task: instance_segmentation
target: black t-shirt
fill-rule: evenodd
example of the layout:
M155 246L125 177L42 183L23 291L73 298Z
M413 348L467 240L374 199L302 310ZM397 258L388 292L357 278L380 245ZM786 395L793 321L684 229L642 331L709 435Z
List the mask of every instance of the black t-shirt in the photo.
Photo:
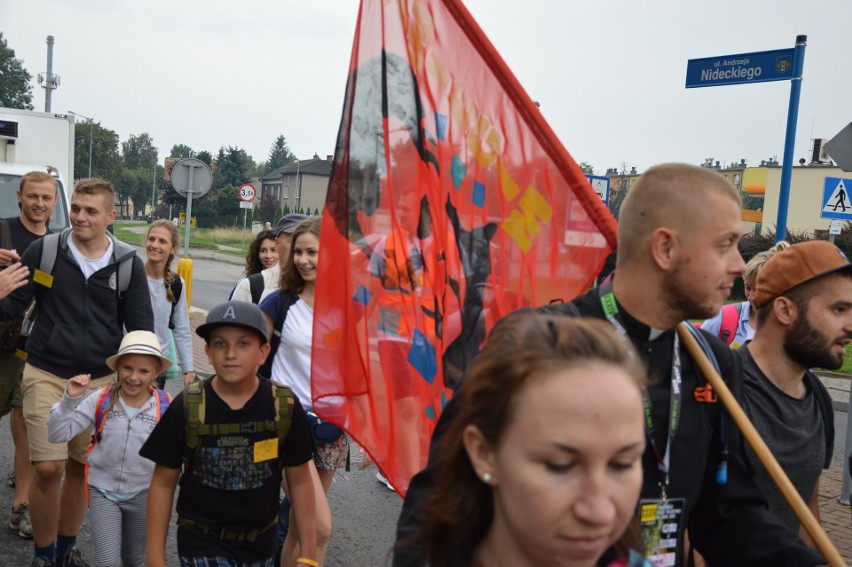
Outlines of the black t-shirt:
M16 250L18 256L22 255L29 245L33 242L42 238L44 235L35 234L31 232L24 226L19 217L12 217L1 221L8 223L11 242L5 242L0 232L0 247ZM22 344L19 340L19 335L21 323L24 317L17 317L0 324L0 349L6 351L13 352L18 348L23 348ZM45 234L50 234L51 232L49 228Z
M278 458L255 463L254 458L257 442L277 437L277 431L209 436L202 437L188 474L182 475L177 505L178 516L212 527L223 527L240 531L249 531L267 527L277 516L282 467L299 466L312 459L312 437L306 415L299 401L295 399L289 432L284 441L279 443ZM277 529L269 529L253 543L219 539L211 534L205 535L200 528L181 526L178 530L178 551L180 556L226 556L240 562L253 562L273 556L277 551ZM184 452L186 413L183 394L179 394L167 410L139 453L161 466L180 469ZM258 390L241 409L233 410L217 395L209 380L205 383L205 423L248 423L275 419L274 396L269 382L260 380Z
M19 217L4 219L9 224L12 246L16 251L18 255L22 255L28 246L33 242L43 237L44 235L35 234L31 232L24 226ZM52 232L49 230L44 234L49 234Z

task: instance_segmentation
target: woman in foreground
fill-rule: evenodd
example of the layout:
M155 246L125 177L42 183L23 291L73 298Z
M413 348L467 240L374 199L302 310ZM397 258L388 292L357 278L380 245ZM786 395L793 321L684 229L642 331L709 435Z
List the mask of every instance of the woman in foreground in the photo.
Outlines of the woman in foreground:
M459 415L438 446L438 473L436 489L428 502L423 530L415 536L424 548L429 566L618 566L647 564L635 550L640 546L635 514L642 482L641 460L645 445L642 396L645 374L637 357L607 322L520 312L497 324L460 390Z

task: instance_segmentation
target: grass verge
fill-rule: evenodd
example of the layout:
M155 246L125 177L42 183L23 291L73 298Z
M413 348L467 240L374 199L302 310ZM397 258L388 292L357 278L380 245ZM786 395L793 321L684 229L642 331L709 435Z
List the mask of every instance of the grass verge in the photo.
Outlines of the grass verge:
M236 257L242 257L246 256L242 250L242 229L224 229L219 228L215 229L191 229L191 246L213 250ZM145 232L138 232L138 228L144 226L147 230L147 225L129 222L116 221L113 226L115 236L121 240L134 245L143 246L145 237ZM183 228L180 232L181 238L185 237ZM246 247L249 243L247 234Z

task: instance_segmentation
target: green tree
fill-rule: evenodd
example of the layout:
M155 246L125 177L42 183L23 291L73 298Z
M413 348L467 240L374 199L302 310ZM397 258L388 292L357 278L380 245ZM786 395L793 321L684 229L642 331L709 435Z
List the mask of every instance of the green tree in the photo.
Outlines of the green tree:
M578 164L580 168L585 174L590 175L594 175L594 169L592 165L587 162L582 162Z
M192 149L188 145L182 144L174 144L171 149L168 157L185 158L195 157Z
M119 137L116 132L102 126L100 122L85 122L77 125L75 129L75 161L74 165L75 175L78 179L88 176L89 150L90 136L92 141L92 176L114 181L119 180L122 173L123 164L119 151Z
M213 187L222 187L229 185L236 187L249 181L250 177L250 173L254 164L250 156L242 149L229 146L227 149L220 147L216 162L217 167L214 173Z
M28 110L33 110L32 99L32 87L30 83L32 76L24 67L22 61L16 58L14 50L8 47L7 42L0 31L0 106Z
M197 200L193 200L193 215L198 217L199 226L207 227L218 226L233 226L238 216L242 218L236 186L232 185L224 185L224 186L212 189L209 193Z
M213 162L213 158L211 153L205 150L206 151L201 151L197 153L196 158L205 163L209 166L211 166Z
M132 169L128 168L124 168L121 178L117 188L120 202L125 205L132 202L135 214L138 218L139 213L144 211L147 204L150 203L151 198L152 184L156 177L156 173L154 169L148 169L142 167Z
M270 149L263 173L267 173L294 161L296 158L289 148L284 135L279 135L272 144Z
M278 219L278 204L276 199L274 193L270 191L260 196L259 203L254 212L253 218L262 222L270 221L274 225Z
M125 142L122 142L122 155L125 167L132 169L141 167L150 170L158 163L158 150L153 145L153 140L148 133L144 132L137 136L131 134Z

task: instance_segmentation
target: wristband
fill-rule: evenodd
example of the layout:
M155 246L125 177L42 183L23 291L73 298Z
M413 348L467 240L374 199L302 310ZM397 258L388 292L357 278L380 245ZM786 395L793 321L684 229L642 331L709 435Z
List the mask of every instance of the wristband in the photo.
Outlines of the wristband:
M317 561L303 557L298 557L295 563L300 564L307 565L311 567L319 567L319 563Z

